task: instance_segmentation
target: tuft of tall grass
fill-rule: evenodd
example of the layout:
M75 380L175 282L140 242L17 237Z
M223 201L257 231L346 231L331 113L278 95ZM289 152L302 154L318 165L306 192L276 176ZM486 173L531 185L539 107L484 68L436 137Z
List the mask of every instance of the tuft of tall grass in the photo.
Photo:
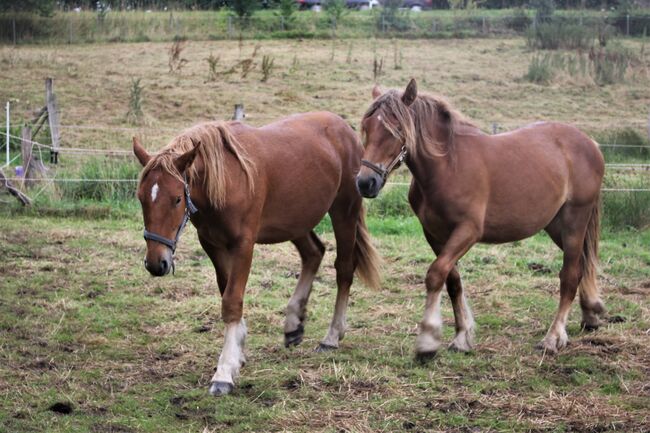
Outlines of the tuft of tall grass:
M378 197L374 199L365 201L369 216L378 217L401 217L412 216L413 212L407 198L408 186L399 184L401 185L386 185Z
M552 50L563 48L568 49L587 49L591 47L596 36L595 31L591 28L577 24L569 24L559 21L553 21L551 22L538 24L537 26L528 28L526 34L527 44L530 48Z
M132 161L125 161L120 159L98 158L91 158L83 163L78 169L63 170L56 174L59 179L88 179L80 181L57 183L57 189L61 199L74 201L89 200L101 202L113 202L134 201L137 184L136 181L141 167ZM124 181L114 181L119 179Z
M551 62L551 54L535 54L531 59L527 72L523 78L530 82L540 84L547 84L551 82L555 75L555 70Z
M650 226L650 191L605 191L603 194L603 224L613 230L619 230L631 228L642 229ZM631 189L635 185L641 189L650 189L650 182L628 184Z

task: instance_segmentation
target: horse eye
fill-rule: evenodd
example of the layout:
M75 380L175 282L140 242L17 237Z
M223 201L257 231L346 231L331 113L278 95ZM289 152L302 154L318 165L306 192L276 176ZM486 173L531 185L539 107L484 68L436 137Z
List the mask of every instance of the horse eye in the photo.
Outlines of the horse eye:
M181 197L179 196L177 196L175 201L175 205L178 206L181 202Z

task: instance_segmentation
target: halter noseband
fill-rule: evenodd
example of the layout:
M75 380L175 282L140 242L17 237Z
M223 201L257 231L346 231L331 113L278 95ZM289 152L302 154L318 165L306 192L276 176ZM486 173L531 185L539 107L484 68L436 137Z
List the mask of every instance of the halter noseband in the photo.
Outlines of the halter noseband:
M183 177L184 183L185 209L183 220L177 231L176 237L172 240L151 232L144 229L144 239L158 242L167 246L172 250L172 254L174 253L181 234L190 218L191 215L197 212L197 208L193 203L190 197L189 185L185 173Z
M403 162L407 154L406 145L403 145L399 153L385 169L380 166L369 161L364 159L361 160L361 164L371 169L381 176L383 182L385 182L392 171Z

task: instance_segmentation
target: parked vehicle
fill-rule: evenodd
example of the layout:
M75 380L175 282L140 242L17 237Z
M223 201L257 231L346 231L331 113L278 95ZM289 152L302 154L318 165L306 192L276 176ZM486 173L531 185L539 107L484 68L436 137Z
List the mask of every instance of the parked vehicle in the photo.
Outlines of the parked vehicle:
M433 0L404 0L402 7L409 9L413 11L421 11L425 9L431 9L433 4Z
M346 0L346 6L353 9L364 10L373 8L379 6L380 4L378 0ZM326 5L327 0L296 0L301 10L319 10Z

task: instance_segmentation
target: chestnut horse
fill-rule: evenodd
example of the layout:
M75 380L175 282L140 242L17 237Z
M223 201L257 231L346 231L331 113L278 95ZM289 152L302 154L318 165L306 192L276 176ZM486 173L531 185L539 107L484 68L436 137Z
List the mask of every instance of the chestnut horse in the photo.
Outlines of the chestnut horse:
M374 101L363 117L362 127L365 143L363 166L357 178L358 187L363 196L370 198L377 196L392 169L403 159L413 176L408 196L410 204L420 221L426 238L437 257L429 267L425 281L427 292L425 311L416 341L416 355L423 357L434 355L441 345L442 327L440 304L442 287L445 283L453 306L457 333L450 346L451 350L468 351L472 348L474 321L466 300L456 263L476 242L501 243L525 239L544 229L564 254L560 275L560 301L558 313L539 347L553 353L567 344L566 322L574 296L579 290L583 328L595 329L604 310L596 285L600 190L604 171L604 161L597 144L575 127L557 123L538 123L510 132L491 136L483 133L441 98L425 94L418 94L415 81L411 80L404 92L391 90L383 94L377 88L373 89Z
M318 347L322 350L337 348L345 332L348 297L355 270L367 286L378 287L378 256L370 241L365 223L361 197L355 183L363 149L355 133L345 121L332 113L320 112L295 115L257 129L238 122L210 122L197 125L181 133L156 155L149 155L134 136L134 152L143 167L137 193L142 206L147 244L145 267L153 276L162 276L174 269L173 254L181 231L189 219L196 228L200 243L214 265L218 287L222 296L222 319L225 323L225 342L209 390L214 396L231 392L245 358L243 350L246 330L243 314L243 295L251 266L254 244L291 241L300 253L302 268L295 291L287 305L284 329L286 346L297 345L302 341L307 304L312 284L326 248L313 230L326 213L330 215L337 245L336 278L338 288L334 314L327 334Z

